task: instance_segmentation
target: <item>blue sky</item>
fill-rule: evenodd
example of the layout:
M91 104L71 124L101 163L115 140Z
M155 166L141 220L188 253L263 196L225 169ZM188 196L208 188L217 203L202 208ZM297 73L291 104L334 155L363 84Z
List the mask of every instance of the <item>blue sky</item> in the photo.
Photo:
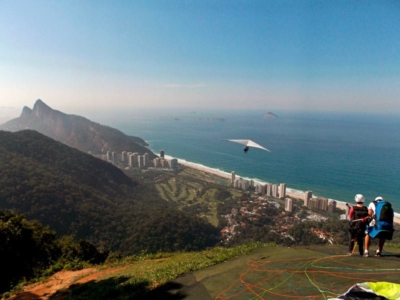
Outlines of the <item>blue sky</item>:
M218 0L180 1L4 1L0 1L0 116L20 111L24 105L31 107L38 97L54 108L74 114L89 108L99 109L143 107L220 108L248 108L269 111L285 109L372 112L400 112L400 1L284 1Z

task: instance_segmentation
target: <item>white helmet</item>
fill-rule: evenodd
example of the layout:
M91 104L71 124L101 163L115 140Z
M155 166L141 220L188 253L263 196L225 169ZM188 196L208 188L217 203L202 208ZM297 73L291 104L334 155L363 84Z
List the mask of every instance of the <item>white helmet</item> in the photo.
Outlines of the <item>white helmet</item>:
M365 199L365 197L361 194L357 194L354 199L356 203L364 203Z
M384 199L380 196L379 196L375 198L375 201L381 201Z

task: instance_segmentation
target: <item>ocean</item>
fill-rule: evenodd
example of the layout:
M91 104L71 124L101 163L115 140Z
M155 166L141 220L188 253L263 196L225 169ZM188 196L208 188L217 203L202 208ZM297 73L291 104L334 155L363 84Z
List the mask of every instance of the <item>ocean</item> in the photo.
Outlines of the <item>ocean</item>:
M237 176L272 183L285 183L288 188L299 191L312 190L314 195L351 203L358 192L364 195L367 203L380 196L392 203L395 210L400 211L399 171L400 161L400 119L398 115L383 115L317 112L311 113L287 111L272 112L279 116L275 119L263 119L266 112L231 110L193 111L187 110L126 110L93 116L93 120L118 129L129 135L141 137L148 143L151 150L158 155L163 148L166 155L196 163L228 173L235 171ZM255 148L244 154L242 145L226 141L226 139L250 139L270 150L270 152Z

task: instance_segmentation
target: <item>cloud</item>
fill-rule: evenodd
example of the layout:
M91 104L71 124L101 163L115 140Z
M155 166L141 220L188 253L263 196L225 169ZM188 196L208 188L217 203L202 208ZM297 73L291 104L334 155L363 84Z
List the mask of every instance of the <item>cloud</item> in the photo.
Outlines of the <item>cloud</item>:
M205 85L203 84L194 84L190 85L174 84L165 84L164 87L167 88L196 88L205 87Z
M0 109L16 109L14 107L0 106Z

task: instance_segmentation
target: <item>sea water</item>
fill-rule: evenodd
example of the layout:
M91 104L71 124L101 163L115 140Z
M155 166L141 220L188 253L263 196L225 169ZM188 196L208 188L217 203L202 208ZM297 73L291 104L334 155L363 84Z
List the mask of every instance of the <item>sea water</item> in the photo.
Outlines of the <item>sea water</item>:
M115 112L96 118L105 124L116 128L127 134L143 138L154 153L159 154L160 150L164 150L166 155L192 162L229 173L234 170L238 176L271 183L286 183L288 188L301 191L312 190L314 195L352 203L356 193L364 194L368 203L379 195L392 203L396 211L400 211L399 171L400 161L400 119L398 115L384 115L317 112L313 113L297 112L275 112L279 118L271 119L264 119L265 112L255 111L233 111L221 110L217 111L153 110L144 111L132 110L133 111ZM228 139L250 139L272 151L270 152L252 147L246 155L243 151L243 145L226 141Z

